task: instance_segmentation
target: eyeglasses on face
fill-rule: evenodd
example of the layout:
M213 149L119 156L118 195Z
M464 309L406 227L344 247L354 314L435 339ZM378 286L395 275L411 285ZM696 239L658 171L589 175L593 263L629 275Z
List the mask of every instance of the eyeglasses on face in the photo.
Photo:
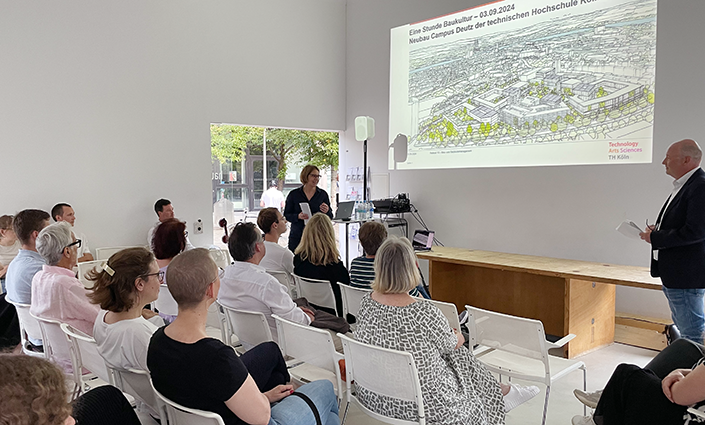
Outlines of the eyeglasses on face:
M82 243L81 239L77 239L77 240L66 246L65 248L69 248L75 245L77 245L77 248L80 248L82 244Z
M147 279L151 276L157 276L159 281L162 282L164 281L165 273L165 271L159 271L155 273L151 273L143 275L140 277Z
M321 177L321 175L319 174L309 174L309 176L317 179Z

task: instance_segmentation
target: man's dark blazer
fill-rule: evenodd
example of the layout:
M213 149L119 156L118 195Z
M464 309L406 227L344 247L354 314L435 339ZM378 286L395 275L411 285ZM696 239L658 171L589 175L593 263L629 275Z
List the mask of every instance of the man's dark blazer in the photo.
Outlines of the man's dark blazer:
M688 289L695 288L705 288L705 172L699 167L696 172L690 177L664 211L665 204L662 208L657 219L658 230L651 232L651 239L652 249L658 250L658 260L651 259L651 276L660 277L664 286L668 288Z

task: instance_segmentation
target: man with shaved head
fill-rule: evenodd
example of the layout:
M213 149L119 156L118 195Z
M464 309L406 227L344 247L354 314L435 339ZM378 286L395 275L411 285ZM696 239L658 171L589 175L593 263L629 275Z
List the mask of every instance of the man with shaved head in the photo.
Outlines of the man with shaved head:
M667 174L675 179L673 190L661 210L654 225L650 226L641 234L641 238L652 245L651 273L653 277L660 277L663 285L663 290L668 300L674 322L681 332L682 337L702 344L705 331L705 316L703 298L705 294L705 173L700 167L702 152L696 141L686 139L672 144L668 149L663 163Z

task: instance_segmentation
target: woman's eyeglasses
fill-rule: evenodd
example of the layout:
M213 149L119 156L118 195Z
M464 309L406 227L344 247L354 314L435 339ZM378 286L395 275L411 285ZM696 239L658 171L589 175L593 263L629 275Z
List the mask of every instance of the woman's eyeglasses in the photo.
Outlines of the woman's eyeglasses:
M159 272L142 275L141 277L145 278L149 278L149 276L157 276L159 281L162 282L164 281L165 273L165 271L159 271Z

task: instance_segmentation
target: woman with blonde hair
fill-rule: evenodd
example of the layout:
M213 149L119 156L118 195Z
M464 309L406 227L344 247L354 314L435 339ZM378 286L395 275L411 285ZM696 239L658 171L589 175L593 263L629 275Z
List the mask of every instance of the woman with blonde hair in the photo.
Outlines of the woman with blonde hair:
M300 174L300 179L302 186L293 190L288 194L285 205L284 214L286 219L291 225L288 246L293 253L299 244L305 225L305 220L310 218L307 214L302 211L300 204L305 202L309 205L311 213L314 215L319 212L329 216L332 220L333 214L330 205L330 201L329 196L325 190L317 187L319 181L321 176L320 170L316 166L309 164L304 167Z
M0 294L5 292L5 275L10 262L16 257L19 252L21 245L15 233L12 225L14 216L9 215L4 215L0 217L0 283L1 289Z
M0 425L72 425L78 423L85 425L115 425L135 425L141 423L132 407L121 391L110 385L97 387L79 397L73 404L73 408L68 402L68 394L65 375L57 366L44 359L30 356L6 354L0 354L0 398L2 405L0 412Z
M373 292L363 298L357 318L358 324L354 337L361 342L385 348L409 352L413 355L418 370L428 423L439 424L504 424L505 412L535 396L540 390L536 387L524 387L500 384L463 344L465 338L457 331L452 329L441 312L429 301L412 298L408 292L419 284L420 275L415 261L416 257L409 240L391 236L381 245L374 259L375 279L372 284ZM358 396L365 406L376 412L399 419L413 421L417 410L413 403L374 393L358 386Z
M71 408L68 402L68 395L65 374L53 364L46 360L29 356L4 354L0 356L0 400L2 400L2 409L0 409L0 425L70 425L76 423L71 416Z
M314 307L342 317L342 298L338 282L350 285L350 277L348 271L340 260L335 238L334 230L330 218L323 214L317 213L310 219L308 224L304 229L301 241L295 251L294 264L294 273L298 276L329 281L334 293L337 312L318 306Z

